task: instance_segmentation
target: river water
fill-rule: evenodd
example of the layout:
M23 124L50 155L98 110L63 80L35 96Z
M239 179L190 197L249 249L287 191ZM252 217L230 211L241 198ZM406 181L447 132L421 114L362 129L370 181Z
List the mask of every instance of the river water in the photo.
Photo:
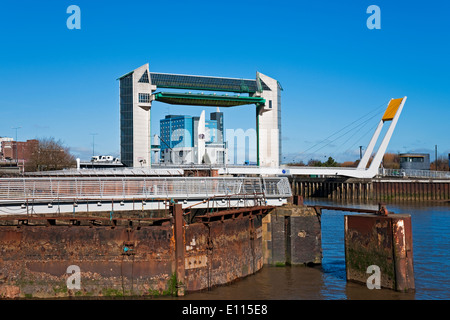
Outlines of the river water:
M386 203L387 208L390 212L410 214L412 219L414 272L416 289L414 293L402 293L387 289L368 289L365 285L353 283L346 281L344 244L344 215L353 214L340 211L323 210L322 217L322 244L323 256L322 265L314 267L265 267L257 273L225 286L216 287L211 290L187 294L184 299L201 300L257 300L261 299L272 300L355 300L359 299L370 300L446 300L450 299L450 204ZM305 204L317 204L377 209L377 204L363 203L339 203L321 200L307 200Z

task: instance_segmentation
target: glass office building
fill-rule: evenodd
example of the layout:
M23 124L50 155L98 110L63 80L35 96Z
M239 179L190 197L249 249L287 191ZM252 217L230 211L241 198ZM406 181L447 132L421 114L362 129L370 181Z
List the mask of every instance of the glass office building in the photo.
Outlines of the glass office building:
M160 143L162 151L168 148L183 147L193 147L193 129L192 131L193 121L192 116L180 115L168 115L164 119L160 120L160 135L161 141Z
M165 118L160 120L160 145L162 161L165 162L169 162L174 161L170 151L178 152L183 151L181 154L185 157L190 153L191 157L189 157L184 161L195 163L193 156L197 150L195 150L196 146L196 138L198 134L199 117L186 115L167 115ZM211 120L205 120L205 147L209 148L213 147L222 149L226 147L223 140L223 112L215 112L210 115ZM225 159L222 159L220 163L224 163ZM166 158L170 156L170 160Z

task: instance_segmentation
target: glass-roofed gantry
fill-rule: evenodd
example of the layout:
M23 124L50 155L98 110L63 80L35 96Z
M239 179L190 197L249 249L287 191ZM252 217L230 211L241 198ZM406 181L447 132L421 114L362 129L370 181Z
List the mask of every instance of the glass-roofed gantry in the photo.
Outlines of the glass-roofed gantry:
M158 73L150 73L151 83L160 88L188 89L193 90L220 91L239 93L251 93L260 92L263 90L271 90L261 79L254 80L248 79L225 78L202 76L185 75Z
M247 79L225 78L201 76L184 75L157 73L150 73L151 83L159 88L179 89L205 91L216 91L237 93L240 95L216 94L211 94L207 95L188 92L184 93L161 92L154 95L154 100L166 103L180 105L216 106L221 107L229 107L252 104L261 105L265 105L265 99L261 97L245 96L239 94L246 93L253 95L258 92L271 89L260 79L253 80Z
M278 81L260 73L256 72L256 79L246 79L219 77L156 73L149 71L149 64L146 64L120 77L121 152L121 160L125 165L135 167L150 166L151 157L150 128L150 113L152 100L177 105L231 107L252 104L256 106L257 157L258 164L262 166L278 166L281 155L281 116L280 93L282 89ZM158 89L173 89L199 91L228 92L224 94L218 93L206 94L202 92L157 92Z

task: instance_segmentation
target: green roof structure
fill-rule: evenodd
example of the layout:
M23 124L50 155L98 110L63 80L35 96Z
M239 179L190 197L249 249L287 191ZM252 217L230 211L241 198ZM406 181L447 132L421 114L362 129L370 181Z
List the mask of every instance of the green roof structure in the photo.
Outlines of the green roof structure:
M263 97L256 97L229 95L206 94L190 93L159 92L154 94L154 100L166 103L176 105L189 105L202 106L225 107L231 107L252 104L260 105L264 105L266 101Z

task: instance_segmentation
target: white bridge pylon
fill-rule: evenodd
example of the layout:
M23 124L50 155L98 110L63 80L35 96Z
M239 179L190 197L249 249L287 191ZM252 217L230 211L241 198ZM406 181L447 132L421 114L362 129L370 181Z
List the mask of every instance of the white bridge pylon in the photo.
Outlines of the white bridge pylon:
M289 166L281 167L231 167L219 169L219 174L248 174L271 175L313 175L336 176L340 176L358 178L372 178L376 176L382 160L401 113L407 97L396 99L391 99L385 111L385 112L376 129L357 168L329 167L308 167L304 166L300 167ZM389 121L391 122L389 127L370 165L367 169L367 165L372 154L381 132L384 124Z

